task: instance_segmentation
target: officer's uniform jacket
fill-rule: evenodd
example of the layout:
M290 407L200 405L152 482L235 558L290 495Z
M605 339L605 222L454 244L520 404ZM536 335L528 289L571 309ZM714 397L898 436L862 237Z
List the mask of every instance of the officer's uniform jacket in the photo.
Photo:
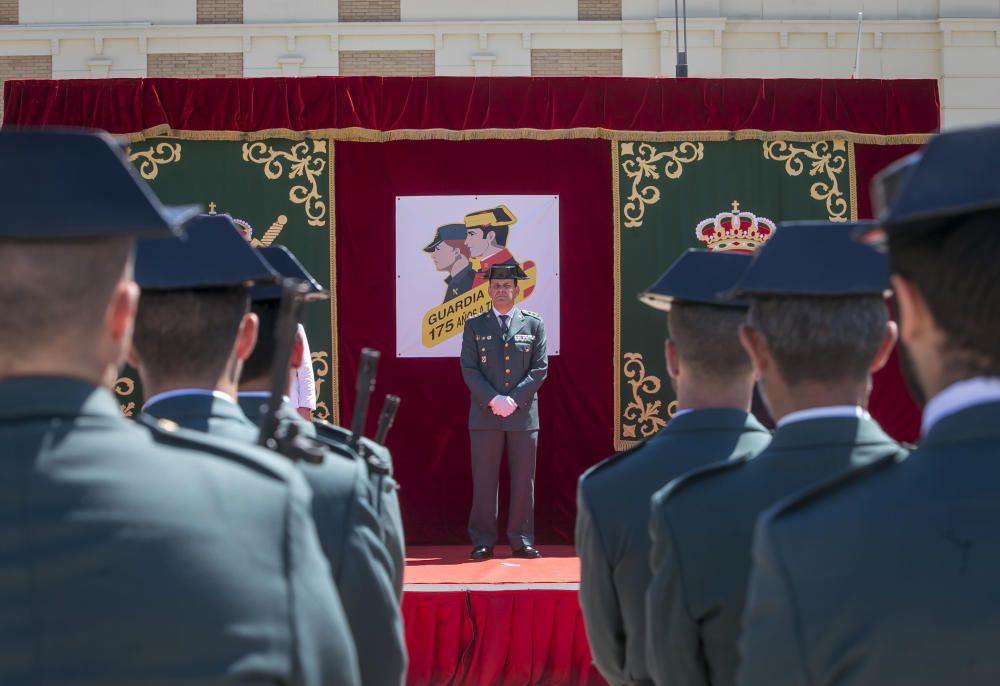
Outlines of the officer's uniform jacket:
M365 438L361 439L362 456L348 448L350 432L343 428L320 420L307 421L287 403L283 403L280 412L280 420L294 423L304 435L318 440L339 455L351 457L362 465L372 485L371 502L380 520L382 540L390 557L393 583L398 602L402 597L403 572L405 561L405 537L398 497L399 486L393 476L393 465L391 453L387 448ZM266 398L256 394L241 394L237 400L246 415L254 424L259 424Z
M392 586L391 561L381 539L381 525L371 503L373 498L366 472L354 459L329 452L322 464L297 463L313 492L311 509L322 549L328 560L333 579L338 589L356 646L362 682L366 684L400 684L405 673L406 655L400 612ZM171 396L146 406L144 414L160 419L168 419L183 427L256 443L259 429L234 402L201 393Z
M774 431L770 445L754 459L740 459L703 468L679 479L653 495L650 524L652 577L647 595L647 659L651 674L657 684L730 686L735 683L738 660L737 644L750 568L754 524L758 515L781 499L827 481L856 466L906 452L866 416L813 418L782 425ZM847 565L854 557L850 556L840 561Z
M645 591L649 581L649 500L654 492L673 479L696 468L736 456L759 453L770 441L770 434L752 415L738 409L705 409L688 412L672 419L666 427L648 441L592 467L580 478L577 497L576 548L581 560L580 600L593 659L603 675L612 685L637 683L649 678L645 656Z
M121 419L119 407L108 391L68 378L40 377L0 381L0 516L5 532L0 538L0 684L146 685L250 683L311 684L360 684L353 644L309 512L309 489L300 473L284 460L267 451L164 424L149 427Z
M755 569L750 588L741 645L745 654L738 683L746 685L824 684L841 686L878 684L990 686L1000 683L1000 654L995 647L1000 630L1000 596L996 590L1000 573L1000 402L987 402L945 416L931 427L917 450L904 460L887 460L798 498L785 501L760 519L754 551Z
M544 323L538 314L515 307L510 312L511 316L506 340L502 337L499 323L492 308L465 321L460 361L464 380L471 393L469 429L476 430L530 431L539 429L537 392L545 379L548 366ZM517 409L505 419L494 414L488 403L497 395L508 395L518 404Z

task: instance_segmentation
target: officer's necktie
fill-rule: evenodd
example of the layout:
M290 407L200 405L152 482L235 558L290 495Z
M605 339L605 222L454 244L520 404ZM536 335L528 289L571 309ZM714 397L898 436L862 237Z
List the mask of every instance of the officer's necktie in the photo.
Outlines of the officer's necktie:
M506 341L509 329L508 324L509 315L503 314L499 316L501 323L501 333L504 340Z

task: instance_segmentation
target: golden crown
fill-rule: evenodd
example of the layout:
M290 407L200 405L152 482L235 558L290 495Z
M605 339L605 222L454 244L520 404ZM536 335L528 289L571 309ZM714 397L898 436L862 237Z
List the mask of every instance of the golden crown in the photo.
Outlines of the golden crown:
M732 212L722 212L713 217L701 221L696 228L696 236L710 251L751 252L771 238L776 230L776 224L769 219L757 216L752 213L740 210L738 201L733 200Z

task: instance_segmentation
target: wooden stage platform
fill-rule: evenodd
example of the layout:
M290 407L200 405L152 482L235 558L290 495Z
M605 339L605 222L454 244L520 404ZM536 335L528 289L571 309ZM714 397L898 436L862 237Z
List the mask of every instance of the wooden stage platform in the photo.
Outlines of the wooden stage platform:
M470 562L468 546L408 547L404 586L403 610L410 663L407 686L458 685L521 686L585 686L605 684L592 664L577 596L580 579L580 564L572 546L539 546L545 557L534 560L513 559L507 546L497 546L495 559L482 562Z

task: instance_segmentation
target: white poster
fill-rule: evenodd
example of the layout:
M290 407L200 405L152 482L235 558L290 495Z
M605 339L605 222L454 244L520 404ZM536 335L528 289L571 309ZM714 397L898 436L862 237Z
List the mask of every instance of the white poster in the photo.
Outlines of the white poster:
M401 196L396 198L396 349L397 357L458 357L465 320L491 308L486 277L491 266L518 264L528 278L518 282L520 292L515 306L539 313L544 319L549 356L559 353L559 197L551 195L501 195L493 196Z

